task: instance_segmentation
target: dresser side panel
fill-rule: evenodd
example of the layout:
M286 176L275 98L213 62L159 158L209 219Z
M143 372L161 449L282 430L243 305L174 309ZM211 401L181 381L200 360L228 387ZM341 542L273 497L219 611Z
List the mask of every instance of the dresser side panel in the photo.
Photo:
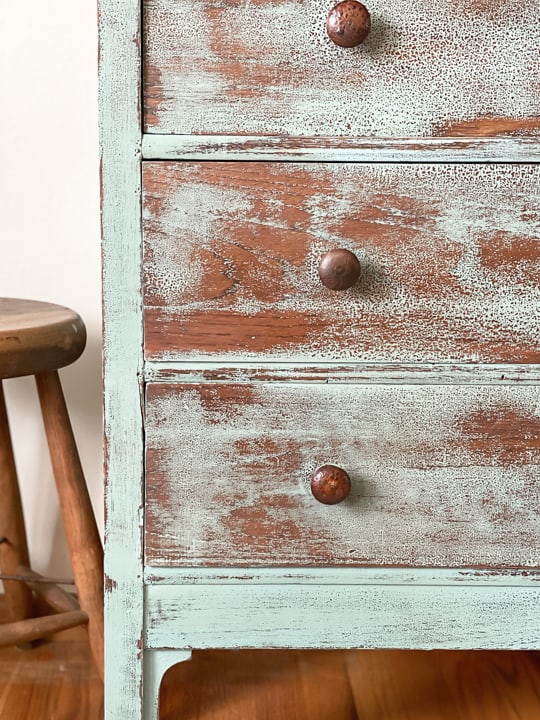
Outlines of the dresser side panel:
M106 612L105 633L105 717L109 720L141 719L143 595L142 580L142 510L143 442L139 379L142 366L142 326L140 278L141 235L140 220L140 10L138 0L99 0L99 62L103 267L103 285L106 479L105 494L106 509L105 538L105 608Z

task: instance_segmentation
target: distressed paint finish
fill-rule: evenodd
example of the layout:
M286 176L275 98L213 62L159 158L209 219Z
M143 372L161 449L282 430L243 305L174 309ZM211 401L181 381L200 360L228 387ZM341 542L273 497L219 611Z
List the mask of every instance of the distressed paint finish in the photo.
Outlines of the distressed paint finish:
M538 566L540 562L540 487L537 482L540 459L540 392L538 388L499 386L348 385L263 383L259 384L148 385L147 389L146 520L145 547L146 563L155 566L222 565L257 566L274 565ZM350 497L330 508L315 501L308 488L312 473L327 462L345 469L353 480Z
M520 568L415 568L357 567L277 568L184 567L160 568L145 566L145 584L150 585L216 585L214 584L285 585L307 584L314 585L381 585L464 586L479 585L487 587L538 587L540 580L540 571Z
M391 165L240 163L144 163L145 352L150 360L171 360L228 358L289 361L494 362L540 363L540 173L536 165ZM360 280L352 289L336 293L323 287L316 270L324 252L342 246L357 254L362 268Z
M142 561L143 443L139 377L142 367L142 323L140 277L141 235L140 187L141 135L139 111L140 83L140 10L138 0L99 0L100 62L99 68L103 265L104 350L105 486L106 519L105 528L105 720L142 720L142 651L143 602Z
M539 144L532 138L435 138L417 139L413 142L409 139L326 137L252 136L199 136L146 134L143 138L143 158L148 159L233 161L258 160L291 161L348 162L537 162L540 158Z
M511 385L517 383L521 385L538 385L540 377L540 366L536 365L420 364L405 365L397 363L388 364L382 363L375 364L361 363L347 365L322 363L316 366L290 363L270 364L241 363L234 367L216 363L172 363L146 362L144 374L146 382L256 382L305 382L310 381L331 383L426 384L448 384Z
M540 30L537 0L495 0L488 4L478 0L461 0L452 4L441 0L371 0L368 6L372 20L372 32L361 46L352 50L336 47L326 35L325 17L334 3L317 0L218 0L146 0L144 7L145 37L144 102L146 132L165 134L212 134L356 136L399 137L462 136L538 135L540 128L539 58Z
M145 642L148 647L213 648L381 648L433 649L437 648L520 649L540 649L540 593L535 588L439 586L438 587L318 585L272 586L251 585L237 586L152 586L147 588Z

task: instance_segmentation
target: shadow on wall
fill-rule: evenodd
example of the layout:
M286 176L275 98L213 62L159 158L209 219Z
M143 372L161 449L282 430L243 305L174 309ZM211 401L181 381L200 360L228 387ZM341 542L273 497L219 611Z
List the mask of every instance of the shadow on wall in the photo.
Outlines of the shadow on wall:
M34 380L31 376L5 381L5 390L15 456L23 503L31 564L36 571L53 577L71 577L71 569L42 420ZM88 339L86 348L80 359L72 365L59 371L73 428L99 528L103 529L103 489L101 328L87 326Z

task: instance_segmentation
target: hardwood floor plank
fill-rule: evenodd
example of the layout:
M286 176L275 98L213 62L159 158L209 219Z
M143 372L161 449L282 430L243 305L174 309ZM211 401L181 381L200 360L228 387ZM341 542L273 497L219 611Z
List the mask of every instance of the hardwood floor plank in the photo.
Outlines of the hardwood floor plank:
M536 720L540 715L540 666L537 653L518 652L448 651L414 652L393 650L389 651L351 651L348 656L347 666L360 720Z

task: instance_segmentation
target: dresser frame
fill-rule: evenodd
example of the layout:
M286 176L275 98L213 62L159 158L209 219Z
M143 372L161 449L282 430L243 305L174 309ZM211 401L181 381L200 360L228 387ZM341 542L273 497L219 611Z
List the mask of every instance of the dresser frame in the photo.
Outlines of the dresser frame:
M144 363L141 276L142 239L141 220L141 162L146 159L217 160L255 160L429 162L540 162L540 144L533 139L438 139L402 141L268 137L257 138L144 135L141 128L141 8L138 0L100 0L100 112L102 200L106 472L105 639L106 657L105 720L153 720L157 718L159 685L163 674L171 664L190 658L190 648L288 647L491 648L540 649L540 571L443 569L175 569L143 567L144 495L144 440L143 417L145 382L188 378L195 381L213 372L222 377L232 370L218 364ZM422 380L498 382L503 371L506 383L540 384L539 366L454 367L449 378L446 365L422 367ZM361 364L338 370L342 377L368 379L382 372L377 367ZM239 370L247 377L276 374L267 367L245 363ZM393 382L404 382L408 368L393 368ZM334 614L321 613L320 597L335 608ZM281 377L294 376L298 368L280 367Z

